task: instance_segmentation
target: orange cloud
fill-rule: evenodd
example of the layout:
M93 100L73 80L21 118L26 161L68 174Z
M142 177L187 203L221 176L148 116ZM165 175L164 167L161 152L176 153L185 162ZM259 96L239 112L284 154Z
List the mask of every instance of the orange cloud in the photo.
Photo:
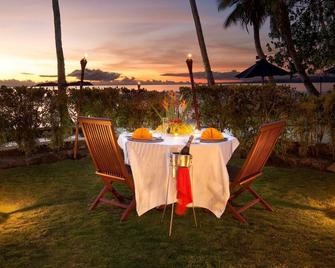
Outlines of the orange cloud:
M202 62L193 20L188 1L127 0L119 1L101 0L97 1L79 0L61 1L63 45L66 62L66 70L68 74L80 67L79 62L85 52L89 53L88 68L119 73L141 79L161 79L160 73L186 72L185 60L188 53L193 53L195 71L203 71ZM34 73L48 75L57 73L57 69L51 1L39 0L32 0L26 3L20 0L0 1L0 9L3 13L0 17L0 34L1 38L0 47L0 79L32 79L40 82L43 78L21 73ZM217 12L216 0L197 1L213 71L230 71L234 69L241 70L254 63L255 53L252 36L248 35L245 31L236 26L225 31L222 26L225 14L221 14ZM267 25L261 34L265 40Z

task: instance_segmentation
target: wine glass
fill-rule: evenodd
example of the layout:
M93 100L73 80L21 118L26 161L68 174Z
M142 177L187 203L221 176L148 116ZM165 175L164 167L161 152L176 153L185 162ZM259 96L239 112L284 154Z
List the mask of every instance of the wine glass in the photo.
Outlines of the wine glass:
M166 117L162 118L162 126L163 134L167 135L165 134L167 134L168 124L168 119L169 118Z

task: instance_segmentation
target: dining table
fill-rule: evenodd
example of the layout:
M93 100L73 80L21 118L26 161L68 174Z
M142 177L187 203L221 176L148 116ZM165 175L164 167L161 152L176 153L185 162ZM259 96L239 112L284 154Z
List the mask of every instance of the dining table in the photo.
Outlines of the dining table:
M177 196L176 181L172 179L172 170L170 164L170 154L174 152L179 152L188 141L190 135L174 135L155 133L152 135L157 139L153 141L144 141L132 140L130 132L122 132L118 138L118 143L124 153L125 163L131 167L135 188L136 210L138 215L140 216L152 209L164 205L171 204L177 202ZM240 143L237 138L224 132L224 140L217 142L208 142L200 140L200 133L197 133L190 147L190 153L192 156L192 166L190 170L193 201L193 206L207 209L213 213L217 218L221 217L225 210L226 205L230 195L229 188L229 177L226 166L232 155Z

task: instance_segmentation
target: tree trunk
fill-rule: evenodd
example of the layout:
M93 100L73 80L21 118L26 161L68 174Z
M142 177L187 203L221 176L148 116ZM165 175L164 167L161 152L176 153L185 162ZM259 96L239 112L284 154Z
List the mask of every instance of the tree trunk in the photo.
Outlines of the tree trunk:
M57 58L57 66L58 82L57 103L57 107L59 119L59 123L55 122L54 130L55 134L55 143L56 147L61 147L63 144L64 135L67 118L68 113L67 112L67 105L66 84L65 67L63 51L62 45L61 28L61 22L59 5L58 0L52 0L52 4L54 17L55 41Z
M294 44L292 36L288 8L284 0L279 0L278 5L275 11L275 16L278 16L278 19L276 19L278 28L281 36L286 43L287 48L289 56L291 57L293 61L297 71L304 84L307 91L311 94L318 96L320 95L319 91L315 88L306 72L301 59L296 50Z
M203 62L205 70L207 76L208 84L210 87L215 85L215 82L213 74L211 68L209 60L206 46L204 38L199 15L196 3L196 0L189 0L190 2L191 7L194 20L198 39L199 44L203 60Z
M263 51L261 44L259 30L260 27L258 22L253 22L253 28L254 38L255 46L257 54L260 59L265 59L266 61L266 56ZM273 76L269 76L268 78L271 83L275 83Z
M63 51L62 45L61 26L61 22L59 5L58 0L52 0L53 9L54 17L55 40L57 59L58 81L58 87L64 90L66 86L65 67Z

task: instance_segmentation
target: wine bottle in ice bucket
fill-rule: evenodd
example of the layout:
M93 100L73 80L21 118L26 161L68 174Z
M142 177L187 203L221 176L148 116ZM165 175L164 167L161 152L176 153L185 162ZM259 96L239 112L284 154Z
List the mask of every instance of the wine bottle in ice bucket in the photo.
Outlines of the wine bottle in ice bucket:
M187 143L182 149L180 152L181 155L189 155L190 153L190 146L194 137L195 136L191 135Z

